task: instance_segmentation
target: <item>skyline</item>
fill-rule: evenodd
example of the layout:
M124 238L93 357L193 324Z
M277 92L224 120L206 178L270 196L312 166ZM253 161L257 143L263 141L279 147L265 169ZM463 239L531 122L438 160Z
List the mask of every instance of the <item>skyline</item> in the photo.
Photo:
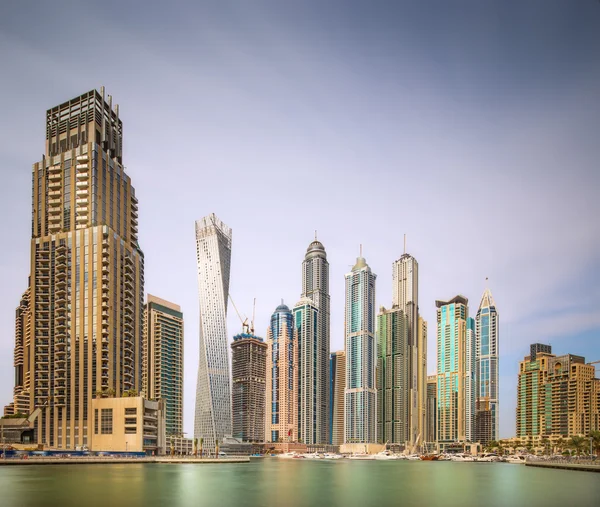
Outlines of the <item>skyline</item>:
M0 370L0 394L11 399L15 312L28 275L31 167L43 150L44 110L103 84L121 106L128 174L133 178L140 203L139 234L145 255L146 292L179 304L186 316L184 432L192 428L198 348L198 306L192 222L213 211L237 232L232 253L231 293L241 311L248 315L257 296L257 334L264 337L270 317L282 296L291 307L302 293L299 266L316 228L331 264L331 351L343 349L343 277L362 243L371 268L378 274L377 308L391 305L391 265L402 253L402 234L408 233L408 250L420 263L420 311L430 327L435 320L435 300L465 294L473 316L486 279L502 312L500 355L500 437L514 436L517 366L532 342L551 343L557 353L583 354L589 362L600 358L600 315L594 303L600 294L600 236L595 220L600 211L595 191L600 185L596 164L600 154L595 137L600 125L598 50L600 39L598 4L536 3L544 8L506 6L503 18L477 6L463 24L451 6L439 5L435 19L426 7L322 6L275 7L264 22L259 8L204 7L197 19L188 12L138 12L124 5L121 19L93 10L99 25L75 22L91 14L85 6L71 14L74 32L58 34L54 48L47 47L40 27L63 13L59 1L52 12L45 5L25 16L22 6L9 5L0 22L0 55L5 67L0 128L4 140L0 160L4 181L0 210L11 219L4 232L15 240L0 255L0 351L5 359ZM113 57L78 75L54 73L44 82L34 77L58 68L86 62L91 41L108 29L102 37ZM366 173L374 196L367 211L349 206L344 196L359 189ZM186 14L200 26L169 45L168 38L176 23L185 23ZM428 373L435 371L435 340L430 329L428 340ZM459 237L443 224L445 215L465 224ZM228 312L229 340L242 329L235 313ZM157 129L158 120L183 127L177 133ZM128 34L133 16L142 16L141 23ZM82 42L74 48L64 42L74 38ZM223 191L206 192L205 182ZM547 24L531 23L539 15ZM283 185L274 193L273 180ZM152 28L166 26L157 36Z

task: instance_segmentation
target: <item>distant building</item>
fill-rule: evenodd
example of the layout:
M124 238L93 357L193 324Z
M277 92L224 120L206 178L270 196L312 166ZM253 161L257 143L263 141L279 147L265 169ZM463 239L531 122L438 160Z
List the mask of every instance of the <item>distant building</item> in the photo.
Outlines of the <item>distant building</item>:
M232 356L232 401L233 423L233 437L244 442L263 442L265 435L266 368L268 346L261 338L255 335L245 326L244 332L235 336L231 344Z
M468 310L468 300L463 296L459 295L448 301L436 301L437 312L437 436L439 444L443 448L449 445L466 441L466 345Z
M166 451L165 418L164 405L162 401L150 401L138 396L137 397L103 398L96 398L92 400L91 407L93 415L92 437L90 451L129 452L144 452L149 455L164 455Z
M294 307L293 311L298 353L297 363L298 367L298 426L297 433L299 441L309 445L320 443L321 436L326 435L327 430L320 427L322 423L327 421L326 414L323 419L317 407L319 399L317 386L321 385L321 373L319 367L321 351L319 345L319 311L315 303L309 298L302 298Z
M465 359L465 438L467 442L475 442L476 405L477 385L476 364L477 366L476 355L476 337L475 320L469 316L467 320Z
M477 376L476 380L477 384L475 431L475 440L486 446L490 441L499 440L499 350L498 346L499 334L499 317L495 302L489 289L486 289L482 297L476 317L477 356L476 360Z
M409 433L410 379L408 336L408 318L402 309L397 307L389 310L382 307L377 317L377 436L378 442L383 443L406 445L410 439Z
M405 357L407 389L406 397L408 402L406 406L407 414L406 428L408 445L413 446L423 441L425 426L426 382L427 372L426 368L427 358L427 323L419 316L419 301L418 294L419 268L417 260L411 255L405 252L392 265L392 309L399 308L406 317L406 353Z
M345 419L345 443L351 444L360 443L375 443L377 439L377 424L376 347L375 324L375 288L376 276L371 270L363 257L359 256L351 272L345 275L345 340L346 362Z
M426 405L427 421L425 437L425 441L428 443L432 443L437 442L437 380L436 375L429 375L427 378L427 400Z
M183 356L184 332L183 313L178 305L148 294L146 304L144 308L144 332L142 370L142 382L144 395L150 399L163 401L165 405L166 427L167 437L174 435L182 435L183 429Z
M329 443L329 369L330 335L329 265L325 248L316 238L308 247L302 265L302 286L301 301L294 309L295 322L299 339L298 349L300 357L298 364L299 407L298 411L299 423L299 438L308 445ZM306 326L307 319L315 319L310 331ZM307 304L307 300L313 303L314 310Z
M330 414L329 419L331 422L330 432L332 445L338 446L344 443L344 403L346 375L346 356L345 351L332 352L330 358Z
M224 436L231 436L232 430L231 391L228 351L227 320L227 311L229 291L232 230L215 215L211 214L195 222L196 236L200 320L199 359L194 426L194 438L204 438L204 448L211 452L215 452L216 440L222 441Z
M551 350L549 346L535 348L535 360L530 356L526 356L520 364L517 394L516 426L517 430L517 437L552 436L571 437L575 435L587 435L592 431L600 431L600 380L595 377L595 368L593 364L585 364L585 357L569 354L557 356L545 351Z
M282 302L273 313L267 333L267 346L266 409L265 442L297 442L298 416L298 347L293 315L289 308Z

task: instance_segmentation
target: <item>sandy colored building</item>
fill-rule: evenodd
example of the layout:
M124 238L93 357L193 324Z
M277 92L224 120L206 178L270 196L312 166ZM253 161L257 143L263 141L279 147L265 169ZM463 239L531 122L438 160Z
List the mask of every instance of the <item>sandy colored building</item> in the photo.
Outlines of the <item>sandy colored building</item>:
M150 455L160 455L165 454L166 448L164 403L160 401L152 401L139 397L101 398L93 399L91 405L93 416L93 423L91 444L90 451L127 452L144 452Z
M138 242L138 203L132 183L123 166L123 128L118 109L103 89L90 91L46 111L45 154L32 167L32 202L30 254L30 276L18 310L15 347L15 384L12 411L30 414L41 408L34 422L37 444L62 449L90 446L92 422L92 399L100 393L111 393L116 396L140 390L144 267L144 258Z
M600 430L600 379L595 378L595 368L593 364L585 364L585 357L569 354L558 356L552 354L549 345L542 351L540 346L521 362L519 368L516 420L517 437L552 436L570 437L576 435L588 435L590 431Z

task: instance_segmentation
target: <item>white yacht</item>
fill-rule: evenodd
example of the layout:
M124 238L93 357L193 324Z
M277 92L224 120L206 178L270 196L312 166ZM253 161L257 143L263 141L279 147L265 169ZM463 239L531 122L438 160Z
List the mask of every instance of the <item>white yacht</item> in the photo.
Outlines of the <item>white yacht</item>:
M388 450L384 450L374 455L376 460L395 460L400 459L394 454Z
M513 456L508 456L504 459L507 463L518 464L525 464L526 460L526 456L524 455L511 455Z
M478 460L473 456L462 453L457 453L451 457L451 461L456 462L474 462Z
M375 455L371 455L366 453L357 453L350 456L349 459L354 460L373 460L375 459Z

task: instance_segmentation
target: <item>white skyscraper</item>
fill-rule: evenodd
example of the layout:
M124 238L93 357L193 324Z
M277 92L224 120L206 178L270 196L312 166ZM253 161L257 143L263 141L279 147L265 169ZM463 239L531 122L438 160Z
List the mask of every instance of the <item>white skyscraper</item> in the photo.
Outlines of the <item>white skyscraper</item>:
M200 320L200 337L198 378L197 385L194 430L194 437L204 439L203 446L209 451L215 448L216 440L222 441L223 437L232 434L232 420L230 378L228 355L228 341L226 324L230 269L232 230L213 214L196 221L196 235Z
M367 264L364 258L360 256L351 272L345 275L345 339L346 361L345 418L345 443L373 443L377 441L377 404L375 314L375 286L376 276Z
M490 290L486 289L482 297L475 321L476 333L476 366L477 372L476 419L475 423L476 431L476 439L484 445L499 438L499 426L498 389L499 385L498 370L498 356L499 316Z
M302 299L294 310L295 323L298 330L299 372L298 386L300 399L298 416L301 427L299 437L307 444L326 444L329 440L328 411L330 391L329 378L330 326L329 265L324 245L315 238L307 249L302 266ZM307 305L306 300L312 301L313 306ZM309 319L314 319L309 326Z
M476 378L476 340L475 321L472 317L468 317L467 322L465 354L465 439L469 442L475 442L475 420L476 398L477 383Z
M418 263L414 257L405 252L398 260L393 263L393 291L392 308L398 308L406 315L407 329L407 342L408 394L408 419L406 423L410 445L419 445L425 437L426 413L426 391L427 373L426 369L427 339L427 323L419 318L418 293Z

